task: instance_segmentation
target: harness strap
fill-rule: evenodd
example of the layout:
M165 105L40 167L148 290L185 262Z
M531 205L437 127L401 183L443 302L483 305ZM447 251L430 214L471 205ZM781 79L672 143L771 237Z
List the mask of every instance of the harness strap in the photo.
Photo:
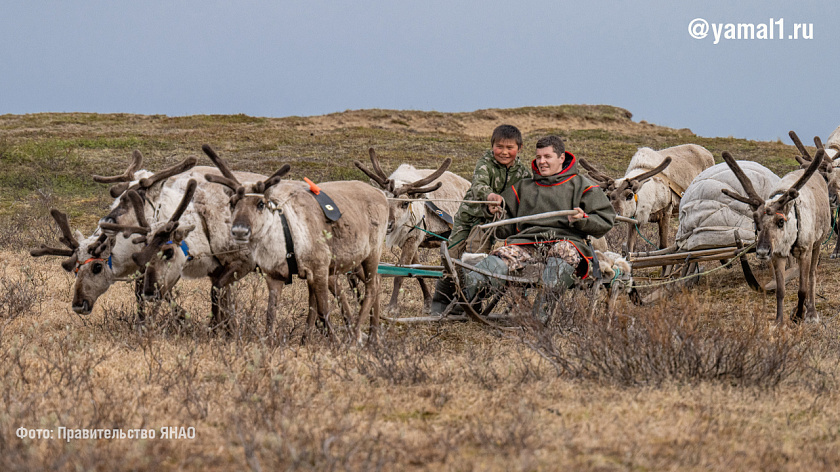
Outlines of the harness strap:
M281 222L284 235L286 256L289 273L288 277L285 281L285 285L291 284L293 275L298 272L298 267L294 251L294 247L290 228L284 213L280 211Z
M441 209L436 205L432 202L427 200L425 204L430 210L444 221L451 229L454 225L454 221L453 217Z
M668 186L670 190L680 198L682 198L685 190L679 186L670 179L660 173L653 177L653 179L659 179Z

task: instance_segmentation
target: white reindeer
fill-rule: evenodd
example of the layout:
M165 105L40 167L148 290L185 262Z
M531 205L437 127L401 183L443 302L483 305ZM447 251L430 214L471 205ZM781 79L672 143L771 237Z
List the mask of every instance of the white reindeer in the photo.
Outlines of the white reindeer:
M783 177L768 199L762 199L756 191L750 180L728 151L723 153L723 159L735 174L745 191L746 197L724 188L723 193L750 206L753 210L753 217L757 233L756 255L759 260L771 260L776 281L776 324L784 324L783 305L785 290L785 263L790 256L797 259L800 269L800 280L797 305L790 318L796 323L804 317L807 321L820 319L815 309L816 271L820 255L820 246L829 232L830 210L827 187L823 178L811 179L824 159L825 151L820 149L807 169L794 171Z
M389 176L385 176L374 149L370 148L369 153L373 171L366 168L358 161L354 161L355 165L367 175L389 196L389 216L386 237L386 248L400 248L400 255L398 264L403 265L419 263L418 251L420 247L439 247L441 242L450 231L452 218L470 186L469 181L451 172L445 171L451 164L451 159L446 159L438 169L418 169L408 164L402 164ZM397 316L399 312L398 298L404 277L395 277L393 290L386 312L389 316ZM424 310L429 312L431 303L431 294L422 278L418 278L424 302Z
M636 219L639 225L649 222L659 222L659 248L668 247L668 235L671 216L678 210L682 194L694 178L705 169L714 165L714 158L708 150L701 146L693 144L685 144L656 151L646 147L639 149L632 158L624 177L615 180L598 171L583 159L579 161L592 178L599 182L619 215ZM635 246L636 234L634 225L628 223L627 251L632 252Z
M139 248L128 235L122 235L104 228L117 223L124 225L136 224L130 201L125 196L129 189L139 196L144 211L150 218L157 214L169 214L177 204L184 190L174 177L192 168L197 160L192 156L178 164L153 174L146 170L139 170L144 156L138 151L134 151L132 162L123 174L110 177L93 176L95 181L103 183L118 183L110 189L111 195L116 199L112 205L111 212L100 220L100 227L87 239L79 231L71 232L67 216L57 210L50 211L64 235L60 240L67 248L52 248L45 246L30 251L31 256L56 255L69 257L61 264L65 271L76 273L71 306L74 312L85 315L90 313L97 299L117 280L135 274L140 268L131 260L131 254ZM143 300L138 295L138 315L143 316ZM142 278L136 281L136 294L142 285Z

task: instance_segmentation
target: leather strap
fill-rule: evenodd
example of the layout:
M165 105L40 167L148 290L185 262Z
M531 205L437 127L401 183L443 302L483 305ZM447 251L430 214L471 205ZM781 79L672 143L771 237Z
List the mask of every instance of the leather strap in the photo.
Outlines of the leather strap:
M450 229L454 226L454 221L453 217L441 209L432 202L427 200L424 205L430 209L448 225Z

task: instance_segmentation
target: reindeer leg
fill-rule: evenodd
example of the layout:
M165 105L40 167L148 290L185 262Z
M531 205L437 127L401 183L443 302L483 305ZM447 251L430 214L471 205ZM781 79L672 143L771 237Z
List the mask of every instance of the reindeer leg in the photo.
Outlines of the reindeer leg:
M796 307L794 311L791 315L791 320L796 323L800 322L804 317L808 295L808 289L810 285L810 279L812 256L810 252L803 252L803 253L800 259L800 272L798 294L798 299Z
M785 268L786 258L781 258L773 257L772 262L776 284L776 299L777 303L776 316L776 324L780 326L784 325L783 306L785 291Z
M390 301L386 309L387 316L394 317L399 316L399 305L398 300L399 294L404 277L394 277L394 283ZM398 263L400 265L406 265L411 263L416 256L417 249L410 239L402 249Z
M308 337L314 328L317 312L317 298L314 285L313 274L309 273L306 278L308 291L308 311L306 325L306 327L300 343L305 344Z
M626 249L627 253L633 252L635 245L636 236L636 232L635 225L631 223L627 223L628 228L628 232L626 244Z
M352 329L352 321L350 317L350 308L349 303L343 291L340 290L338 276L333 274L329 279L329 289L333 296L333 297L338 298L340 306L340 310L346 326L348 329Z
M271 277L266 276L266 280L268 291L268 303L266 313L266 328L265 332L266 336L270 338L273 333L276 310L285 282Z
M834 259L840 257L840 231L838 231L838 226L840 226L840 222L837 222L834 229L835 233L838 233L836 243L831 255L830 254L830 259Z
M142 276L135 279L135 297L137 304L136 319L137 323L143 323L145 320L145 314L146 304L143 295L144 280Z
M378 338L379 318L379 301L378 296L379 290L378 286L379 278L377 271L378 265L378 257L371 257L362 262L365 278L365 296L360 309L356 331L357 340L361 343L361 328L364 321L369 320L370 324L369 329L370 340L374 341ZM371 309L373 309L373 314L371 317Z
M811 265L809 275L808 296L806 316L806 320L815 322L819 321L819 315L816 310L815 306L816 286L816 272L820 257L820 245L819 244L812 250Z
M316 300L318 318L322 321L325 334L333 341L337 338L329 319L330 312L329 305L330 300L329 281L329 275L326 273L314 277L314 285Z
M423 297L423 309L424 313L429 314L431 311L431 303L432 295L425 281L421 276L416 278L420 286ZM412 264L420 264L419 256L416 252L412 260Z

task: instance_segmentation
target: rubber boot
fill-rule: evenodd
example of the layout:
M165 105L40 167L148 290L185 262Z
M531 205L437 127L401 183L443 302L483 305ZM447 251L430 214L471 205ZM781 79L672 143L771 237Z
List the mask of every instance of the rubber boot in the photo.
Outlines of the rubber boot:
M542 281L544 285L552 289L559 288L571 288L574 284L576 279L575 274L575 269L563 260L559 258L549 257L546 260L542 276Z
M431 316L443 316L447 307L449 306L453 298L455 298L456 287L453 279L449 277L443 277L436 280L435 289L431 304ZM452 314L459 314L463 312L463 310L459 305L455 304L451 310Z
M476 295L480 295L487 292L490 288L501 289L506 283L506 281L493 277L488 276L475 271L471 271L467 270L464 278L465 282L465 295L471 300L475 299ZM508 267L501 258L494 256L488 256L476 265L475 267L496 275L508 275Z
M558 297L561 292L570 288L574 285L576 279L575 275L575 269L560 258L550 258L546 259L544 268L541 279L542 283L542 288L539 292L535 300L533 307L533 313L542 323L546 323Z

